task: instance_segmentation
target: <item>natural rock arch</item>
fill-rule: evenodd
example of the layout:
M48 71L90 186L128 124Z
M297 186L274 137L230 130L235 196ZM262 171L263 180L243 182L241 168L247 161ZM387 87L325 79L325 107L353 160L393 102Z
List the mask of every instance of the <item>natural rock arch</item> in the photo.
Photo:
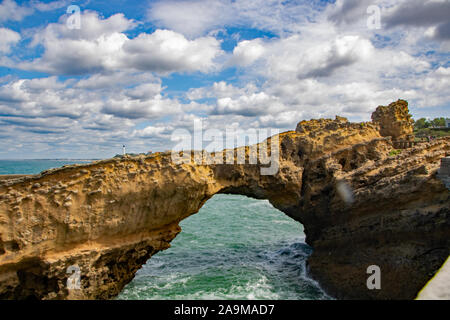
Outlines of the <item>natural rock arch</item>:
M105 299L113 297L132 279L136 271L155 253L168 248L170 242L180 231L179 222L198 210L215 193L241 194L270 201L273 206L304 225L307 243L315 249L309 260L310 271L328 292L337 297L354 298L413 298L449 255L450 241L450 192L435 175L440 159L450 154L450 138L421 144L396 156L389 155L393 148L391 137L382 137L377 123L351 123L337 116L336 120L312 120L299 123L297 130L279 135L279 170L274 176L261 176L261 165L241 164L200 165L195 163L175 164L169 153L138 157L105 160L86 165L74 165L44 172L39 175L0 182L0 298L97 298ZM383 282L381 290L367 290L367 266L380 265ZM73 265L80 267L81 290L67 290L67 268Z
M318 286L316 282L302 277L307 276L305 267L306 259L313 250L304 242L303 225L272 206L267 200L256 199L240 195L219 193L207 200L198 213L191 215L180 223L182 231L171 243L170 248L151 257L136 274L133 280L125 286L116 299L135 299L142 300L167 299L167 297L194 299L260 299L274 294L283 299L292 299L300 294L306 298L320 297L329 298ZM246 269L248 273L241 274ZM275 289L276 293L269 289Z

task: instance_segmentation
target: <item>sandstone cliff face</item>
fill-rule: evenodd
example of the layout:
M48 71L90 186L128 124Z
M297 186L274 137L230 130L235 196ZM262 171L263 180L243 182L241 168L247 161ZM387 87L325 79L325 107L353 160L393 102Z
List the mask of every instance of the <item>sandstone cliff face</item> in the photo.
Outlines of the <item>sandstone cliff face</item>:
M268 200L277 208L304 225L307 241L315 250L309 261L310 272L328 292L339 298L409 299L414 297L450 254L450 192L436 175L440 159L450 154L450 138L422 144L391 157L392 141L376 123L351 123L337 116L336 120L315 120L299 123L295 131L279 134L280 166L277 175L263 176L260 172L262 165L242 164L201 165L193 163L175 164L168 153L142 157L106 160L86 165L69 166L28 177L0 181L0 298L79 299L94 298L108 299L115 296L149 257L161 250L167 249L171 240L180 232L179 222L198 211L205 202L216 193L235 193ZM382 290L368 290L366 286L368 265L379 265L382 271ZM77 264L81 274L81 290L67 290L67 267ZM398 114L389 107L386 114ZM243 149L248 157L249 147Z
M343 298L411 299L441 265L450 254L450 192L436 176L440 159L450 152L450 140L446 139L406 150L396 157L389 157L390 144L388 140L376 140L324 158L313 164L310 172L315 172L309 185L314 185L314 190L310 196L305 195L302 199L305 225L311 225L308 242L315 248L309 262L312 274L335 296ZM371 265L380 266L382 273L382 290L367 291L365 279L369 276L361 272ZM346 202L339 189L340 183L344 183L353 194L351 201ZM345 168L341 159L343 153L349 155L355 164L354 168Z

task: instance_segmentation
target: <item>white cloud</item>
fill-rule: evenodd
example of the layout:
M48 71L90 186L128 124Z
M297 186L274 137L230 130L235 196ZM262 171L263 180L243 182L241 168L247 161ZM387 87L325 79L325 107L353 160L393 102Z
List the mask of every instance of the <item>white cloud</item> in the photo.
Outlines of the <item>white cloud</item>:
M74 86L75 88L91 90L109 90L113 88L122 88L134 83L156 83L160 81L160 79L148 73L137 72L133 73L121 71L119 72L111 72L99 74L94 74L80 80L75 83Z
M44 2L40 1L32 0L31 3L32 8L43 12L48 11L50 11L62 8L71 4L71 0L58 0L50 2Z
M190 91L186 94L189 99L194 100L199 100L205 98L225 98L230 97L237 98L242 95L247 95L256 93L258 90L254 83L251 82L246 84L245 88L239 88L231 84L229 84L224 81L215 82L211 87L204 87L188 90Z
M250 116L256 116L264 114L275 113L280 112L284 107L282 103L274 96L270 96L264 92L261 92L248 95L243 95L236 99L228 98L230 97L222 98L217 99L217 105L212 114L236 114L249 117Z
M134 99L129 97L129 93L125 93L121 95L107 101L101 111L104 113L113 115L120 118L135 119L158 119L165 115L175 114L176 113L181 112L181 105L175 100L167 99L163 98L159 93L142 99Z
M80 80L76 82L69 80L62 82L53 77L26 80L24 79L12 81L0 86L0 113L5 116L21 118L37 118L57 117L70 119L84 123L100 113L124 119L156 119L181 111L181 105L178 101L163 97L161 93L162 89L159 82L138 83L143 77L138 74L135 78L128 76L127 80L133 79L134 83L130 81L131 88L106 87L101 90L87 90L84 85L79 86L78 83L86 83L89 79Z
M204 128L223 128L275 127L286 130L295 128L296 123L305 119L343 115L353 121L368 120L375 107L402 98L407 99L413 112L446 111L450 102L450 72L448 66L448 47L436 40L439 24L423 23L409 24L405 22L387 27L388 19L409 1L375 0L369 3L381 5L383 29L370 31L366 25L368 1L337 1L335 5L318 2L219 0L211 1L185 0L156 2L148 14L160 29L150 33L136 34L135 29L140 23L119 14L104 19L93 12L83 12L81 30L70 30L65 25L65 18L36 31L33 46L42 45L43 53L40 58L26 62L17 61L17 65L29 70L39 70L63 76L79 74L84 76L61 81L57 76L28 80L7 76L0 80L0 150L5 150L16 141L26 150L40 150L91 154L92 144L99 148L98 154L110 155L111 150L125 143L129 152L171 148L170 134L174 128L192 129L194 119L204 118ZM226 41L240 39L239 30L241 26L247 29L259 29L263 35L269 31L277 37L262 37L240 41L228 54L222 51L217 28ZM163 78L170 73L196 73L181 86L197 86L184 92ZM22 50L22 46L14 46L18 36L10 33L12 41L0 43L0 51L12 53L7 59L14 59L16 50ZM410 7L421 8L420 3L414 0ZM236 68L217 73L230 66ZM230 30L226 26L238 27Z
M337 0L335 4L330 6L328 9L329 13L328 18L332 21L338 24L353 24L364 19L367 19L367 8L371 5L377 5L381 1L373 0Z
M334 5L330 5L327 9L327 15L329 20L344 28L356 28L361 32L368 29L366 23L369 16L367 12L367 7L375 5L380 9L380 14L382 28L387 32L396 32L407 33L414 29L416 35L421 37L426 34L435 40L440 41L446 41L450 40L450 23L447 18L450 14L450 1L446 0L375 0L337 0Z
M13 0L3 0L0 4L0 22L15 21L22 21L24 18L33 14L35 10L44 11L49 11L61 8L71 3L69 0L61 0L49 2L45 2L33 0L28 3L23 5L19 5Z
M344 36L342 37L338 37L333 41L319 46L315 46L308 48L299 63L299 78L322 77L330 76L342 68L348 67L355 63L367 61L374 54L374 49L370 41L361 38L357 36Z
M129 74L119 73L119 75L110 74L111 78L118 80L116 85L108 82L98 88L92 87L94 81L100 79L97 74L90 79L60 81L57 77L12 80L0 86L0 141L0 147L7 150L21 142L24 150L32 151L34 156L49 157L48 152L57 152L68 156L76 154L83 157L93 157L104 151L111 156L111 151L125 143L130 146L130 153L134 150L148 149L155 144L159 145L164 144L163 137L151 136L148 129L145 137L146 145L142 139L143 135L135 133L137 124L148 121L156 121L167 116L182 117L185 105L162 94L161 82L148 74ZM193 108L199 110L199 104L195 107L187 104L186 109ZM121 84L126 80L128 88ZM14 149L16 154L23 151Z
M167 30L157 30L151 34L143 33L132 39L128 38L123 32L136 26L135 22L127 19L121 14L114 15L106 19L101 19L96 12L85 12L81 18L81 30L67 28L63 18L60 23L48 25L44 30L36 35L33 40L34 45L42 44L45 50L43 56L30 62L20 63L19 67L29 70L34 70L57 74L81 74L100 73L114 71L148 71L167 74L173 72L192 72L196 71L205 72L211 71L217 68L216 59L222 54L219 41L212 37L203 37L192 40L186 39L183 35Z
M15 1L11 0L3 0L0 4L0 22L13 21L21 21L27 16L31 15L34 11L30 8L25 6L19 6Z
M306 22L317 14L317 9L320 5L313 2L294 2L274 0L211 0L207 1L195 0L161 0L151 4L148 13L149 19L158 26L171 29L190 37L200 36L212 31L223 28L226 26L243 26L268 30L280 34L284 32L293 32L299 30L299 24Z
M12 30L5 28L0 28L0 53L6 54L10 53L11 47L13 45L17 43L21 38L20 34Z
M177 71L181 72L186 71L198 71L205 72L212 71L216 68L215 59L221 54L220 43L214 37L204 37L193 40L187 40L184 36L173 31L165 30L157 30L151 34L140 34L137 38L127 41L123 47L123 52L124 56L121 63L129 67L141 70L155 71L164 73Z
M254 118L258 125L288 128L293 126L302 119L326 117L330 118L338 114L346 116L353 120L369 120L371 112L380 104L385 104L400 98L409 99L413 108L425 105L436 106L442 105L449 101L447 94L437 84L444 84L444 80L437 80L437 76L445 73L444 68L435 74L431 63L422 56L406 52L407 47L402 43L399 49L394 46L376 47L365 33L346 32L325 20L320 24L312 24L303 27L301 34L267 40L257 39L238 43L229 62L239 65L245 69L245 79L264 79L260 85L251 92L246 92L245 87L237 88L225 82L220 82L211 87L199 88L190 91L188 97L195 99L216 97L217 101L212 114L225 115L240 115ZM247 57L245 47L258 46L256 54L249 50ZM427 84L435 84L431 89L422 84L428 78Z
M229 1L219 1L215 0L205 1L200 0L186 1L160 1L153 3L149 9L148 14L149 18L154 21L159 25L163 27L167 27L175 31L191 37L199 36L205 34L205 32L215 28L219 28L232 21L233 11Z
M160 95L162 89L160 83L145 83L147 84L142 84L135 87L131 89L126 90L125 95L130 98L132 99L144 101Z
M169 138L171 133L174 129L174 127L170 126L148 126L143 129L133 131L132 135L141 138L152 138L156 136L165 139Z
M237 46L233 49L233 57L229 63L242 66L246 66L250 65L260 58L265 52L265 48L262 43L262 39L256 39L252 40L246 40L239 42Z
M138 24L136 21L127 19L121 12L104 19L96 12L86 10L82 12L80 19L80 29L74 29L68 28L66 24L69 17L69 15L64 15L60 18L59 23L52 23L47 25L45 29L34 37L34 42L45 42L47 41L64 39L93 41L101 37L105 37L133 29Z

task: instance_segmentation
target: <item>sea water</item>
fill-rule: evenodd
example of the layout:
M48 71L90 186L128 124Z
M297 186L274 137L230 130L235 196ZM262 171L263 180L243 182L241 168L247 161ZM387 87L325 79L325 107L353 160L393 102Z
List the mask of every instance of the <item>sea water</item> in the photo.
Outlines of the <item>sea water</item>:
M306 268L306 261L312 250L305 242L303 226L275 208L266 200L257 200L241 196L220 194L208 200L198 213L179 223L183 231L172 241L170 248L155 255L138 271L134 278L123 290L116 299L329 299L317 283L308 276ZM30 174L72 163L80 163L80 160L0 160L0 174Z
M136 276L123 290L117 299L329 299L316 282L309 277L306 270L306 260L312 251L305 241L302 225L288 217L276 209L266 200L257 200L235 195L215 195L194 215L181 222L182 231L172 242L171 248L156 254L137 272Z
M48 169L62 167L60 166L78 163L84 163L91 162L91 160L0 160L0 175L11 174L36 174Z

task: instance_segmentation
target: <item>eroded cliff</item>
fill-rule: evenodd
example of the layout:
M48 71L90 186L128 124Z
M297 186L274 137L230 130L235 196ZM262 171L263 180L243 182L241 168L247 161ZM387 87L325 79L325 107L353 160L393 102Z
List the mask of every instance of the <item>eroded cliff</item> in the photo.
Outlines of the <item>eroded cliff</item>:
M441 158L450 155L450 138L420 144L394 156L392 140L385 130L391 126L402 135L408 132L409 117L396 110L396 104L383 108L383 116L373 123L350 123L344 118L313 120L300 122L296 130L279 135L279 171L274 175L261 175L261 164L197 164L193 161L182 164L174 164L170 154L165 154L99 161L91 164L70 166L48 171L35 176L0 181L0 298L79 299L105 299L114 297L153 253L169 248L170 242L180 231L179 222L198 211L205 202L216 193L235 193L268 200L277 208L304 225L308 243L315 249L309 260L310 272L328 292L339 298L412 299L450 254L450 192L436 175ZM382 271L382 290L367 290L368 265L378 265ZM75 265L80 268L81 288L68 290L66 282L68 277L67 268ZM239 148L249 157L250 147ZM388 126L390 120L401 124ZM395 120L391 120L389 114L396 114Z

